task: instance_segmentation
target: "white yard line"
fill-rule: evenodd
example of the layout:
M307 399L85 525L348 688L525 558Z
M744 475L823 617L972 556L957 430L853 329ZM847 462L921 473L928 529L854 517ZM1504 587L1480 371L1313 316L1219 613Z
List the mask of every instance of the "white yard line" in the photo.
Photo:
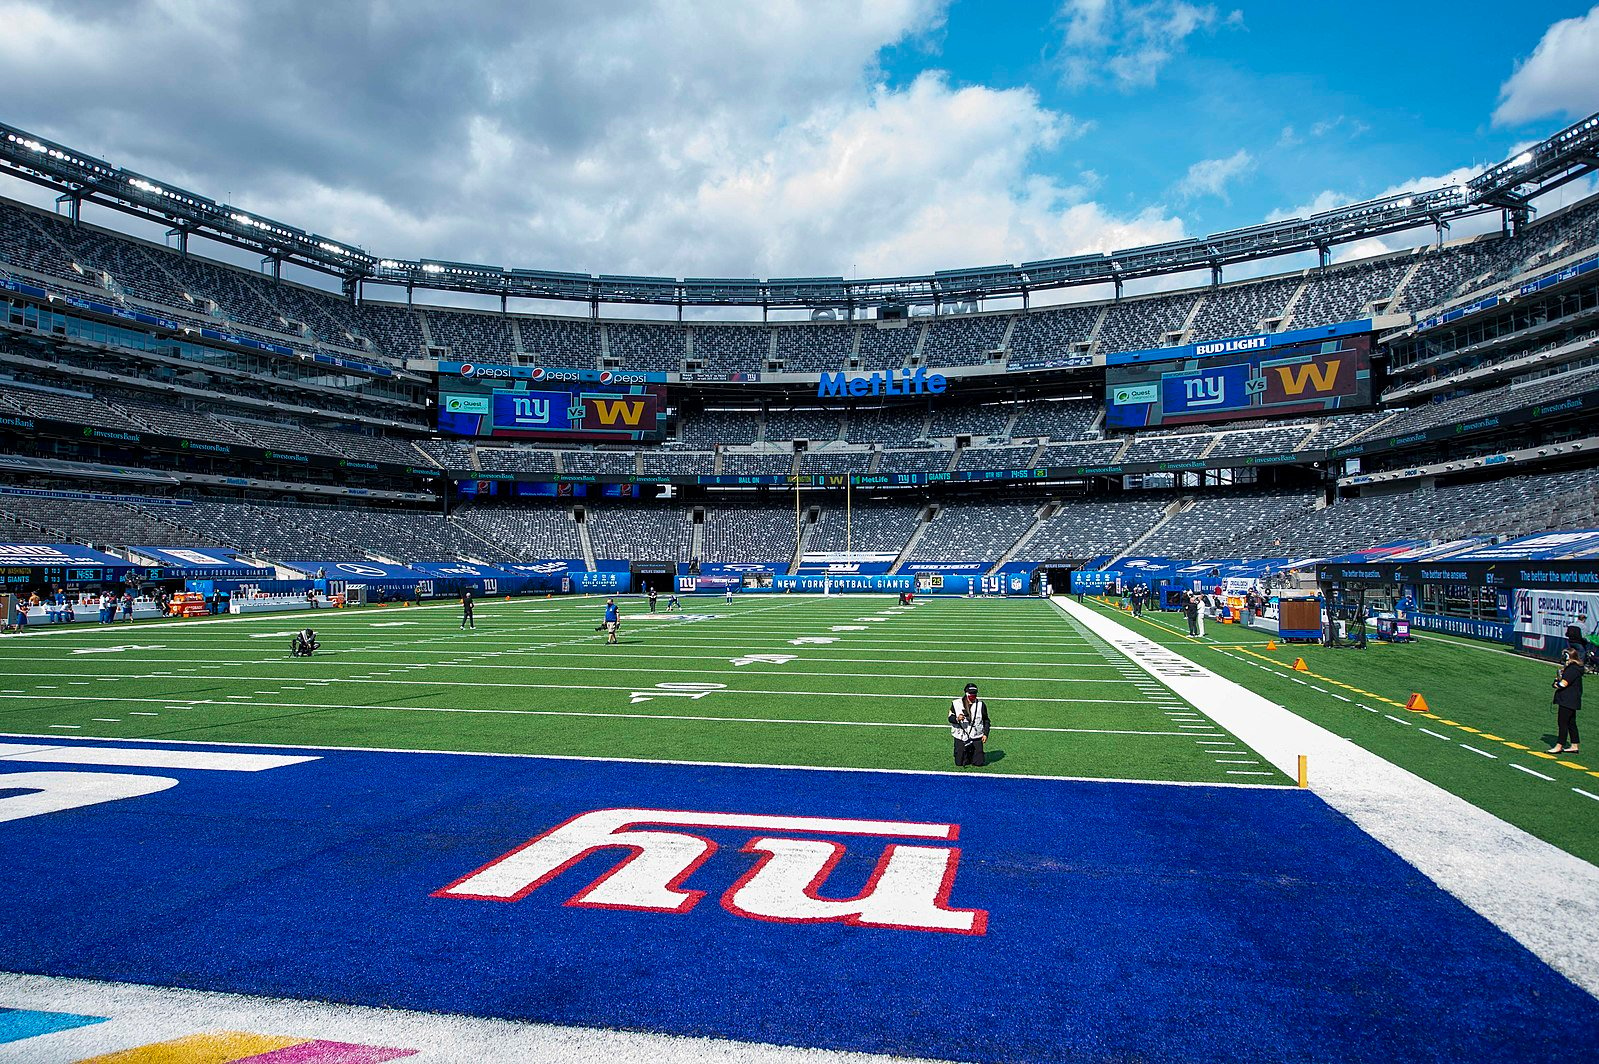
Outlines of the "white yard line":
M1599 997L1599 868L1537 838L1457 796L1300 717L1281 706L1132 631L1115 620L1064 598L1054 599L1063 613L1100 635L1287 774L1295 775L1298 755L1307 755L1316 794L1444 889L1495 924L1589 993Z
M633 692L640 690L637 685L615 686L502 682L331 677L326 679L303 681L318 686L336 684L359 685L383 685L445 687L531 689L566 691ZM727 688L729 695L785 697L792 696L834 698L904 699L926 701L940 696L925 694L757 689ZM1059 698L1035 696L1006 696L1004 701L1094 705L1113 704L1148 706L1145 699ZM31 699L65 699L94 702L122 700L117 697L86 693L81 695L0 695L0 699L15 701ZM229 676L233 680L271 681L277 677L247 676ZM234 694L224 698L254 700L256 695ZM779 677L774 673L749 673L753 676ZM139 699L139 701L166 701L151 699Z
M1203 787L1289 791L1282 785L1208 781L1129 779L1109 777L1062 776L1015 773L991 773L956 770L871 768L639 758L492 752L431 749L249 743L210 740L134 738L103 736L64 737L26 733L0 733L0 738L58 742L62 737L86 743L113 742L120 745L137 744L184 747L194 746L232 748L247 750L269 750L399 754L662 765L742 769L925 776L929 775L974 780L1032 780L1127 784L1141 786Z
M880 728L948 729L946 723L928 723L716 716L593 710L539 710L414 706L385 704L289 703L252 700L245 702L230 700L241 696L228 696L228 700L201 699L189 702L187 708L206 706L257 709L272 708L430 713L497 716L537 716L689 721L695 722L838 726ZM994 731L1191 737L1193 732L1006 726ZM167 700L120 696L103 698L63 696L38 696L63 701L91 701L149 703ZM115 719L93 718L114 723Z

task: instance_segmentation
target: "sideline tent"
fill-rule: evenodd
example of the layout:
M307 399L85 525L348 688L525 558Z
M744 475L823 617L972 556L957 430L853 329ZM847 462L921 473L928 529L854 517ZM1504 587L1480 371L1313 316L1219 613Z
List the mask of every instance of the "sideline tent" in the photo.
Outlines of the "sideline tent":
M148 559L162 567L162 578L193 580L271 580L275 575L274 569L244 565L234 555L215 548L205 549L174 547L131 546L129 552Z
M319 570L324 570L328 579L341 580L356 584L413 586L421 581L435 579L432 575L407 566L373 561L343 562L308 560L293 560L283 564L309 576L315 576Z

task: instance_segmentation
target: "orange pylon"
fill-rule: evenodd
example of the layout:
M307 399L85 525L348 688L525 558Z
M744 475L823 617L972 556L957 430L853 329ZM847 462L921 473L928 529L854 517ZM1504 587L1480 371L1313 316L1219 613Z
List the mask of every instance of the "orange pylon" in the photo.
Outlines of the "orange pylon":
M1273 651L1278 649L1277 645L1274 639L1268 639L1265 649L1269 651Z
M1293 671L1309 672L1308 667L1302 657L1296 658L1292 666Z
M1413 692L1405 704L1405 709L1418 712L1429 712L1430 708L1422 694Z

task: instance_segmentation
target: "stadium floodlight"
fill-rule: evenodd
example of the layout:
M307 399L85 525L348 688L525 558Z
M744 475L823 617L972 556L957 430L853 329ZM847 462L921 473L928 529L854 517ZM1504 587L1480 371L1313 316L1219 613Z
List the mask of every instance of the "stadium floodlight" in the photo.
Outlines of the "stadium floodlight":
M1519 168L1525 166L1532 161L1534 155L1529 151L1524 151L1512 160L1511 166Z

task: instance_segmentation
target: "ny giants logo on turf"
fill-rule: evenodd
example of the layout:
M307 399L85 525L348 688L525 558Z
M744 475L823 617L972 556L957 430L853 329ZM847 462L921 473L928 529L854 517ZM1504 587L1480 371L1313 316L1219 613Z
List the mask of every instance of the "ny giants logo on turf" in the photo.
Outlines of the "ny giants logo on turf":
M819 893L847 850L844 844L823 839L768 836L774 832L955 841L959 825L853 819L621 808L581 813L434 893L432 897L518 902L596 852L624 850L622 860L570 898L565 906L680 914L691 911L707 893L682 886L718 849L716 841L683 830L658 830L659 825L757 832L742 848L743 853L759 855L752 868L723 893L720 905L734 915L774 922L817 923L976 935L986 933L987 911L948 907L960 855L959 848L895 843L886 845L863 891L850 898L826 898Z

